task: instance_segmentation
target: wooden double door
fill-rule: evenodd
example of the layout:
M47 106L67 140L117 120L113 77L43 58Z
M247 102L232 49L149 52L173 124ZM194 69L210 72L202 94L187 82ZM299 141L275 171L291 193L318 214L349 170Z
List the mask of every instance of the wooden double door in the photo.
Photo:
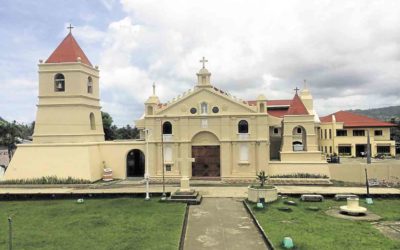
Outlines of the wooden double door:
M192 158L196 159L192 164L192 177L205 177L203 178L212 177L220 177L220 146L192 146Z

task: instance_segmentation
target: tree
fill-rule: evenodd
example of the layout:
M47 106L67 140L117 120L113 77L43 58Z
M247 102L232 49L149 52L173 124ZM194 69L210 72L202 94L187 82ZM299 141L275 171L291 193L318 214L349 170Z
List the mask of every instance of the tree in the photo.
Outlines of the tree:
M117 128L115 125L112 125L113 121L113 120L109 113L105 112L101 112L102 116L103 128L105 136L105 140L112 140L116 139L115 134L115 132Z
M16 143L18 142L18 138L22 138L22 134L20 126L14 121L11 123L8 122L3 120L0 120L0 145L2 145L7 146L9 158L10 162L11 160L14 152L16 148Z
M138 138L139 132L137 128L135 127L133 128L129 125L125 125L127 126L118 129L116 134L116 138L119 139L136 139Z

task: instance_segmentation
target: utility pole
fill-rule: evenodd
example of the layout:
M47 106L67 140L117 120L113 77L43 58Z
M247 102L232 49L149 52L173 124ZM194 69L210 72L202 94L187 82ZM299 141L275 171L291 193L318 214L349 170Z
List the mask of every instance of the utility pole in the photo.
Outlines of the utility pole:
M365 168L366 183L367 193L367 199L370 195L369 190L369 184L368 179L367 168Z
M367 164L371 164L371 152L370 137L369 130L367 130Z

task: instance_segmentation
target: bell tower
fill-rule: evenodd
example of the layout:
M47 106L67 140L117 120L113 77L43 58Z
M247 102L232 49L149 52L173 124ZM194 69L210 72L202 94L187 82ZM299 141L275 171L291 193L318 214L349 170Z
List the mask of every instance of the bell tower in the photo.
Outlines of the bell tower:
M39 60L39 101L37 107L37 111L35 127L33 138L33 143L59 143L94 142L104 141L104 136L99 95L99 71L97 66L93 67L91 63L75 39L71 32L72 27L70 25L68 34L45 62Z

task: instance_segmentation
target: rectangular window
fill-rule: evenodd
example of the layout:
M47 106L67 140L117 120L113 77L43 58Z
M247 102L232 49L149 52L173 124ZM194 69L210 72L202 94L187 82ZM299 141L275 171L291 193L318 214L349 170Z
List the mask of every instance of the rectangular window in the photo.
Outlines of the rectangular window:
M390 154L390 146L377 146L377 153L380 154Z
M347 136L347 130L336 130L336 136Z
M168 163L172 162L173 154L172 156L173 152L172 147L171 145L164 145L164 163Z
M320 132L321 132L320 135L321 140L323 137L323 131L322 128Z
M341 146L339 145L338 147L339 155L348 156L352 155L351 154L351 146Z
M332 132L330 128L329 131L329 139L332 139Z
M365 130L353 130L353 136L365 136Z
M327 138L327 129L324 129L324 136L326 140Z
M240 144L240 162L248 162L249 158L249 148L247 144Z
M331 150L329 150L332 155L332 147L331 145L329 149Z
M374 133L375 136L382 136L383 135L383 131L381 130L375 130Z
M172 170L172 165L170 164L166 164L165 166L165 170L168 172Z
M325 153L329 152L327 150L327 146L325 146Z

